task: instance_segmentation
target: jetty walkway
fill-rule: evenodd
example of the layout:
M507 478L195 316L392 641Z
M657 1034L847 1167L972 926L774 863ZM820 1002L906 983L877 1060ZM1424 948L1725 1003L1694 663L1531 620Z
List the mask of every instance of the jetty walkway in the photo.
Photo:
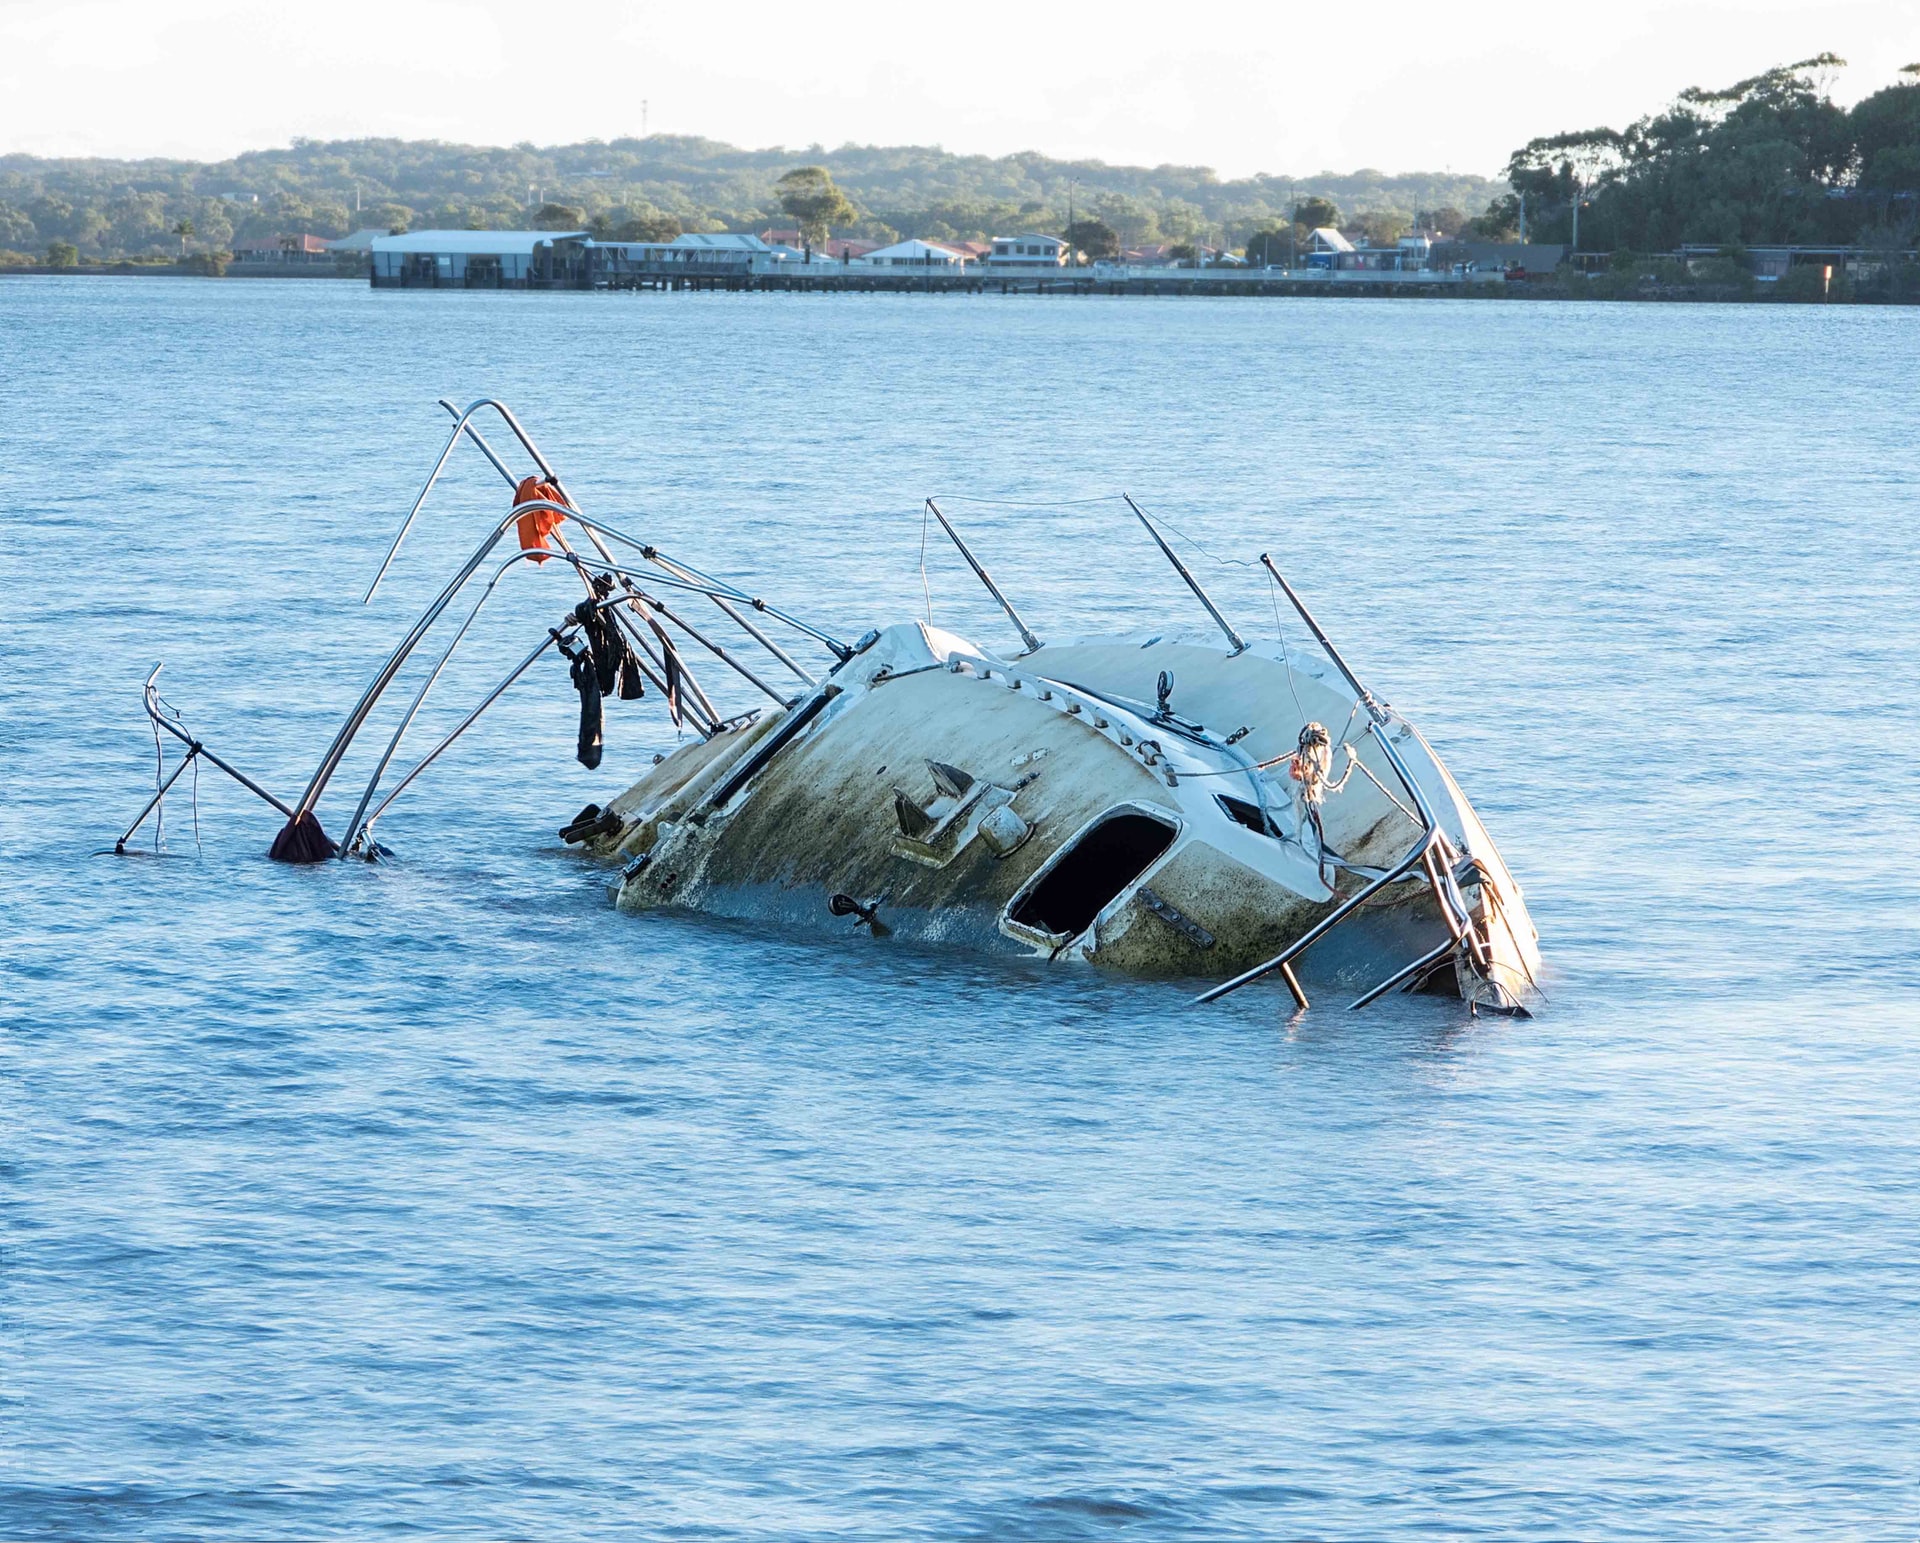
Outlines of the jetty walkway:
M1500 273L1236 268L1134 268L1104 265L1077 271L1054 269L996 271L986 268L959 271L883 269L825 262L710 269L682 264L634 264L595 272L583 287L622 290L868 293L1123 295L1231 295L1242 296L1436 294L1505 281Z

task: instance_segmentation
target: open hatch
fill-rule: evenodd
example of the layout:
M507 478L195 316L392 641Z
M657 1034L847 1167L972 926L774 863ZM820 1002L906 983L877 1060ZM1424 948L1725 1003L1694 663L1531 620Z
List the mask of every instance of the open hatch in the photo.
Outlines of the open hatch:
M1165 853L1178 835L1178 826L1169 819L1125 805L1099 817L1061 850L1010 903L1006 915L1011 924L1057 939L1074 937L1085 931L1101 913Z

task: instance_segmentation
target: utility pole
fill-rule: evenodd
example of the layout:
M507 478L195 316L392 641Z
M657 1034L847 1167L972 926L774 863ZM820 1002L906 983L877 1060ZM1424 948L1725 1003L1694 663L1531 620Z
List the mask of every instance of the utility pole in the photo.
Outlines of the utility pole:
M644 98L641 104L642 114L642 139L646 138L648 134L648 116L649 102Z
M1519 226L1519 242L1524 245L1527 241L1525 195L1523 190L1518 196Z
M1067 233L1069 249L1069 268L1077 268L1077 248L1074 235L1075 213L1075 195L1077 188L1077 179L1070 178L1069 187L1069 219Z

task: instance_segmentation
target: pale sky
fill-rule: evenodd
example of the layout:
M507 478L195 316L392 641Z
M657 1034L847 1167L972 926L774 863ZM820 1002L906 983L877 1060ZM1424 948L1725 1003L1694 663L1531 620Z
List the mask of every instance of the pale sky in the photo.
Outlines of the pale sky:
M1200 163L1228 174L1359 169L1498 172L1510 150L1536 134L1630 121L1692 84L1717 85L1828 49L1849 60L1835 91L1846 102L1888 83L1920 53L1920 1L1504 0L1360 0L1006 4L1001 0L711 0L662 4L599 0L585 6L501 0L0 0L0 153L220 156L305 138L389 135L494 144L625 137L651 131L698 134L749 147L923 143L991 155L1026 149L1124 163Z

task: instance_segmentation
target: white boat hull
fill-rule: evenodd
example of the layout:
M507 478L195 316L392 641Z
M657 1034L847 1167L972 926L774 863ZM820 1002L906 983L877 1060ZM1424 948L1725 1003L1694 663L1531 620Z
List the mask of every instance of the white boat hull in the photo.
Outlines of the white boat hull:
M937 630L912 623L888 629L803 702L674 753L613 802L593 850L626 866L618 898L622 909L685 908L724 916L818 927L870 926L876 935L1084 962L1144 977L1229 977L1267 962L1403 857L1424 835L1413 799L1351 699L1305 659L1287 660L1273 644L1228 651L1160 640L1060 644L1007 660ZM1413 728L1387 709L1381 728L1445 836L1459 899L1474 918L1479 941L1423 982L1495 1008L1520 1006L1539 967L1534 934L1517 885L1455 782ZM1386 886L1315 948L1311 973L1369 984L1449 940L1443 897L1420 865L1403 881ZM1325 856L1294 803L1285 759L1309 718L1354 747L1366 769L1324 804ZM1155 698L1160 672L1174 676L1165 712Z

